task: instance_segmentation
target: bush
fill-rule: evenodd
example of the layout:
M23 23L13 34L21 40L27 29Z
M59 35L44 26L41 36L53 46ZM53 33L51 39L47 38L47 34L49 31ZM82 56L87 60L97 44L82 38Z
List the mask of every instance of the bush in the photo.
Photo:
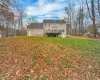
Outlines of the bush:
M86 34L85 36L89 38L93 38L93 34Z

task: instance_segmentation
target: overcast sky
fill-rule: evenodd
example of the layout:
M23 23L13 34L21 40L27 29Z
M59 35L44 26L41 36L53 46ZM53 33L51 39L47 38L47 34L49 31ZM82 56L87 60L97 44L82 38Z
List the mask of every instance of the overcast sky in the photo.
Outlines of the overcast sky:
M44 21L42 20L45 19L61 19L64 15L64 9L66 5L67 2L72 1L76 1L74 0L22 0L24 9L27 14L27 18L25 19L31 18L35 18L36 19L40 22Z

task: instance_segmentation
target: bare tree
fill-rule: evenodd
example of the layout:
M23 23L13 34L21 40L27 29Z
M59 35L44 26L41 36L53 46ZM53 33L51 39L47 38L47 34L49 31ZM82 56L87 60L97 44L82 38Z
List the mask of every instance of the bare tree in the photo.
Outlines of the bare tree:
M97 5L96 9L98 10L99 16L100 14L100 0L97 0Z
M77 3L79 3L79 7L76 8L76 5L78 5L74 3L70 3L68 2L66 7L65 10L66 13L64 13L68 16L64 19L66 19L67 23L71 24L72 28L71 27L72 34L81 34L85 33L85 32L84 28L85 30L84 25L84 20L85 16L84 9L84 0L78 0Z
M95 8L96 16L96 20L99 24L100 22L100 0L95 0Z
M78 16L77 14L78 18L77 16L78 20L79 26L79 34L83 34L83 29L84 25L83 27L84 15L84 11L83 6L83 2L81 3L80 1L80 7L78 11ZM81 0L81 1L82 1L83 0Z
M95 17L95 7L94 0L91 0L91 11L87 0L86 1L86 3L89 14L90 18L91 19L93 24L94 36L92 37L96 38L96 30Z
M25 15L25 13L22 7L22 3L20 3L20 0L0 0L0 25L4 26L6 28L5 35L7 36L16 35L16 29L21 29L23 26L23 18Z
M66 16L65 18L67 23L71 25L71 27L69 29L67 34L69 34L73 33L72 28L72 27L74 23L74 3L68 2L65 8L65 12Z

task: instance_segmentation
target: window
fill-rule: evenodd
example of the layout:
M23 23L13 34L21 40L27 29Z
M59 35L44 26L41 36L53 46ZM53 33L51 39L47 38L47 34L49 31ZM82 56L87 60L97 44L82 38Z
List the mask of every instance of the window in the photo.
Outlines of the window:
M62 30L59 30L60 33L62 33Z
M64 32L64 29L61 29L63 30L61 30L59 31Z
M50 29L47 30L50 31Z
M45 25L46 27L46 22Z
M64 32L64 29L62 29L62 32Z

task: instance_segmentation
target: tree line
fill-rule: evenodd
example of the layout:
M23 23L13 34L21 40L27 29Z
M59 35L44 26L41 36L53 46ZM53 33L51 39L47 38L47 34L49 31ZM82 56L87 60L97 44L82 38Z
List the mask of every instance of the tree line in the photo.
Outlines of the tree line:
M71 27L71 34L75 34L82 35L88 32L88 27L91 23L93 27L92 26L93 37L96 38L97 31L96 33L97 30L96 25L97 24L99 24L100 26L100 0L76 0L77 3L73 2L71 0L66 2L67 4L67 6L65 8L65 13L64 20L66 20L69 25L70 23Z
M23 29L23 19L26 15L23 9L22 5L21 0L0 0L0 26L4 28L4 32L2 34L7 37L10 36L16 36L23 35L24 34Z

